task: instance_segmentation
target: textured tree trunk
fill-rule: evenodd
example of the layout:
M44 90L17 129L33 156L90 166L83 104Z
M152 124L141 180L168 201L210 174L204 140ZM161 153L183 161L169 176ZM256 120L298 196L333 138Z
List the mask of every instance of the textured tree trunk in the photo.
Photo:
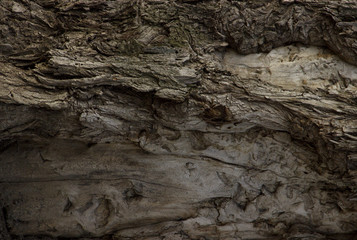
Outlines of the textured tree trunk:
M177 240L200 239L357 239L357 1L353 0L144 0L0 0L0 239L117 239Z

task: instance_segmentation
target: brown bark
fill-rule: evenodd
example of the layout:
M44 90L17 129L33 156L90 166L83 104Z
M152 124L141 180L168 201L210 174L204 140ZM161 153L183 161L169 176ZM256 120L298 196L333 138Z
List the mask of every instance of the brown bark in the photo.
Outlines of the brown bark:
M355 0L331 1L305 0L259 0L255 1L233 0L208 1L130 0L15 0L1 0L0 6L0 200L3 211L0 215L0 238L9 239L178 239L354 239L357 234L357 132L356 128L357 56L357 4Z

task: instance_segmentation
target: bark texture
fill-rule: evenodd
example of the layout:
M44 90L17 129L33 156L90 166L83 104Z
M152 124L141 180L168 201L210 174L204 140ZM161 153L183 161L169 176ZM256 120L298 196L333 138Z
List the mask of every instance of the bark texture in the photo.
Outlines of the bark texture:
M353 0L170 0L0 0L0 240L25 239L126 239L158 240L219 239L357 239L357 2Z

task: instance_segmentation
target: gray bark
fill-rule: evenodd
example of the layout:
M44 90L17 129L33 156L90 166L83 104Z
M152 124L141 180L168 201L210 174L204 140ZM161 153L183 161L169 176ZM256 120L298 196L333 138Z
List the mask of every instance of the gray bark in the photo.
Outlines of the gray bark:
M183 0L111 0L1 0L0 5L0 175L0 239L151 239L356 239L357 230L357 2L353 0L256 0L217 0L213 1Z

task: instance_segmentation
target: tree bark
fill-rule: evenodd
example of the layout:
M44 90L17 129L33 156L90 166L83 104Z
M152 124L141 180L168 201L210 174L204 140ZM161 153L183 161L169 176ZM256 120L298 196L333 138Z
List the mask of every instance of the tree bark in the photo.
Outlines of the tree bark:
M357 239L357 2L353 0L174 0L1 0L0 5L0 191L0 238L8 239L163 239L167 240L214 239Z

